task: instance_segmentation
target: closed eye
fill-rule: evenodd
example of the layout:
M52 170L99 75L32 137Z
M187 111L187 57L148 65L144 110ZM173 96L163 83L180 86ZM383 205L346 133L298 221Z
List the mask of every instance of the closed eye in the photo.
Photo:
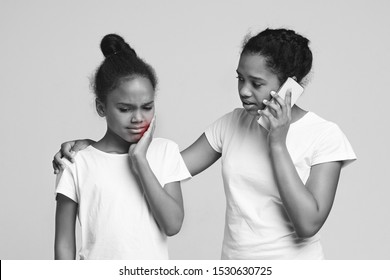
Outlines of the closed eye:
M254 88L259 89L262 85L263 84L253 82L252 84Z

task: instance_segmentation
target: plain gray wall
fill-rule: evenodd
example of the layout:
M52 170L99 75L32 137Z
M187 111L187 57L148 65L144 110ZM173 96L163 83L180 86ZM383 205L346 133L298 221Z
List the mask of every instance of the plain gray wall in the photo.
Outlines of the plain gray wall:
M52 172L51 160L61 143L67 140L82 138L99 139L105 131L105 120L98 117L94 108L94 98L89 88L89 78L103 58L99 48L100 39L106 34L114 32L123 36L141 56L154 66L160 80L157 101L158 126L156 136L172 139L183 149L192 143L210 123L222 115L241 105L238 98L235 73L242 41L248 32L255 33L267 27L284 27L293 29L309 38L314 56L314 65L310 83L298 104L338 124L351 141L359 160L346 168L342 173L333 210L321 231L326 255L330 259L390 259L390 191L388 179L389 137L389 67L390 63L389 4L385 1L262 1L258 0L212 1L88 1L0 1L0 83L2 104L1 108L0 167L0 259L53 259L54 218L55 211L54 188L55 177ZM182 231L170 240L170 254L172 259L219 259L223 232L225 200L219 162L202 174L183 184L186 215Z

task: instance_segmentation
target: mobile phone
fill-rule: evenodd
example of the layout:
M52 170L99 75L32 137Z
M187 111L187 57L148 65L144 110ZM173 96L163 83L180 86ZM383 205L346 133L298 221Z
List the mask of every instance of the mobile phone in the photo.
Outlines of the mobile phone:
M294 105L305 89L298 83L293 79L289 77L283 84L279 89L277 93L282 99L285 99L285 96L288 90L291 90L291 107ZM265 117L260 116L260 117L257 121L258 123L266 129L269 130L269 126L270 126L268 119ZM271 100L271 102L277 102L272 100ZM267 107L265 110L269 110Z

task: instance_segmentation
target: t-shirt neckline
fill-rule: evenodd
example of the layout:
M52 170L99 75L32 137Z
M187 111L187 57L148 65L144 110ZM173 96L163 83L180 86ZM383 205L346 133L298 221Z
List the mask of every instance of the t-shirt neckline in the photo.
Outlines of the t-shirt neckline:
M113 153L111 153L105 152L97 148L92 145L90 145L89 148L93 151L97 153L104 154L102 155L113 157L121 157L128 156L128 153L119 154Z
M296 121L291 123L290 126L293 125L304 123L305 119L307 119L307 117L309 114L313 114L312 113L311 111L307 111L301 118Z

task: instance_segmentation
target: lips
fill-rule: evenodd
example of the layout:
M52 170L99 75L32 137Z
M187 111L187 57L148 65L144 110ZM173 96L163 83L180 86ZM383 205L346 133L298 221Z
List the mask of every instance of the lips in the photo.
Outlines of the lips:
M257 103L256 102L252 102L248 100L246 100L242 98L241 99L241 100L243 104L243 106L248 107L257 106Z
M243 99L242 102L244 105L252 106L253 105L257 105L257 103L245 101Z
M257 104L256 102L252 102L252 101L244 97L240 96L241 102L242 100L243 105L249 105L247 106L257 105Z
M143 134L147 129L147 127L127 127L127 130L132 133L137 134Z

